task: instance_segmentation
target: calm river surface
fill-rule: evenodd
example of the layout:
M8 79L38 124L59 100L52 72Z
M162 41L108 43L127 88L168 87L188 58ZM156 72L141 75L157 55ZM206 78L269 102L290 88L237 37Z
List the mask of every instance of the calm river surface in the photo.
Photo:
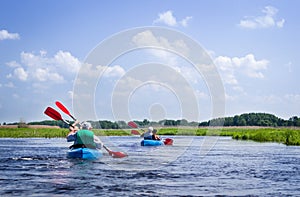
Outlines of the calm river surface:
M247 141L236 141L226 137L192 137L174 136L174 146L148 147L141 147L139 143L141 139L137 137L106 137L102 138L105 144L113 150L126 152L130 156L120 159L111 158L104 149L104 156L98 161L86 161L66 158L66 152L69 145L64 138L48 139L37 138L23 139L16 139L4 138L0 139L0 196L213 196L217 195L234 196L300 196L300 147L271 143L259 143ZM206 145L206 151L202 151Z

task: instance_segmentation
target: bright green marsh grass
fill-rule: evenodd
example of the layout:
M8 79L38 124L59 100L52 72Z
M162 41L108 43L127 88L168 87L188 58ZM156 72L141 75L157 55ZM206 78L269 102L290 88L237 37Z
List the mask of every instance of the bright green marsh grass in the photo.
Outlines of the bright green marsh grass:
M282 143L288 145L300 145L300 129L284 128L247 128L239 127L231 128L226 127L219 129L215 128L211 129L203 128L194 129L188 128L164 128L160 129L158 134L163 135L186 135L207 136L205 135L214 136L232 136L233 139L240 140L251 140L259 142L275 142Z
M51 138L55 138L66 137L70 130L66 129L48 128L0 128L0 138ZM99 136L122 136L131 135L129 130L93 130L96 135Z
M286 128L249 128L237 127L231 128L225 127L220 129L194 128L160 128L158 134L161 135L171 135L194 136L203 136L207 135L214 136L232 136L233 139L240 140L251 140L259 142L275 142L282 143L288 145L300 145L300 129ZM0 137L3 138L56 138L65 137L69 133L68 129L46 128L0 128ZM127 136L131 135L130 130L100 130L96 129L92 131L94 131L95 135L100 136Z

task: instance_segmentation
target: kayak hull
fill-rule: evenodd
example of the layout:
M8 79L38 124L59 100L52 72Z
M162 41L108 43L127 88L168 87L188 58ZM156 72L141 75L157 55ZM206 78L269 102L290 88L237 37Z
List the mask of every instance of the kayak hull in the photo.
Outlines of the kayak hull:
M70 158L76 158L89 160L93 160L100 159L103 155L101 151L97 149L83 148L75 148L77 149L72 149L67 152L67 157Z
M159 146L164 145L163 141L155 140L142 140L141 142L141 146Z
M154 146L169 145L173 145L173 139L169 138L165 138L167 139L159 140L145 140L145 139L141 141L141 146Z

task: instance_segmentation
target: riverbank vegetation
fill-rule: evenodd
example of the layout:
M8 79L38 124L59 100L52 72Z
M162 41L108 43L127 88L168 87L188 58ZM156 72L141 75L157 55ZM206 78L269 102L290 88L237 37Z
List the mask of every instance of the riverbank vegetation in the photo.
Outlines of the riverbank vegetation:
M178 127L174 128L166 127L161 127L158 132L159 135L165 135L198 136L230 136L234 139L239 140L251 140L259 142L273 142L282 143L288 145L300 145L300 128L292 128L258 127L212 127L214 128L208 127L204 128ZM0 137L3 138L56 138L65 137L69 133L68 129L48 128L0 128ZM93 129L95 135L100 136L127 136L131 135L130 129L109 129Z
M257 127L224 127L222 128L199 128L195 129L187 128L163 128L159 130L159 135L185 135L208 136L230 136L234 139L239 140L252 140L258 142L273 142L282 143L288 145L300 145L300 128L291 128Z
M64 128L65 129L51 128L0 128L0 138L57 138L66 137L69 132L69 130ZM129 130L104 130L96 129L92 131L94 131L95 135L100 136L126 136L131 135Z
M150 127L148 126L159 127L163 126L170 127L186 126L195 127L220 126L228 127L239 126L248 126L271 127L300 127L300 117L294 116L286 120L279 118L274 115L266 113L244 113L246 114L236 115L232 117L218 118L207 121L199 122L194 121L190 122L184 119L178 120L171 120L165 119L157 122L153 121L150 121L146 119L142 120L133 120L141 127ZM130 128L125 121L118 121L100 120L98 121L90 121L94 129L130 129ZM43 121L35 122L30 122L26 124L22 121L13 123L2 123L2 125L17 125L20 127L24 127L28 125L43 125L58 126L62 128L66 128L69 126L61 121L48 120Z

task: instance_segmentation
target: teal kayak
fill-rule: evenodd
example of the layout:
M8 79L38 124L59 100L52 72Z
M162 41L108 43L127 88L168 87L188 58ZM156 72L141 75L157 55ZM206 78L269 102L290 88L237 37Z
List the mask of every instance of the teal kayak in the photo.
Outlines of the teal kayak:
M70 158L77 158L82 159L93 160L100 159L103 155L101 151L97 149L83 148L74 148L76 149L72 149L67 152L67 157Z

